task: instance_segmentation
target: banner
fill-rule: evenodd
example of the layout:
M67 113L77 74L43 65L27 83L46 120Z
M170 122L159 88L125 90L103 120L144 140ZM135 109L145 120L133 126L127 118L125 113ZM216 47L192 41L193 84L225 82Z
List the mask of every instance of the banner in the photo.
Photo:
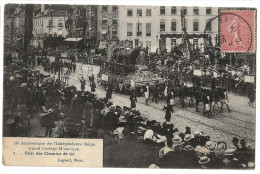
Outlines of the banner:
M108 75L106 74L102 74L102 81L108 81Z
M202 74L201 70L194 70L194 75L197 76L201 76Z
M245 76L244 78L244 82L250 83L254 83L254 76Z
M66 53L61 53L61 57L63 58L67 58L68 56L68 54Z

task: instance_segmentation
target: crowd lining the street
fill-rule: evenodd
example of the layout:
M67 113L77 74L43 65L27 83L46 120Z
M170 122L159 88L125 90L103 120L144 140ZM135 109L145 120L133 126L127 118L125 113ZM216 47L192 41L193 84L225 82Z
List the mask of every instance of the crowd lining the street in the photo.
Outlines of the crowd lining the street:
M69 86L49 75L45 75L38 71L34 70L34 61L19 62L10 62L4 69L4 96L5 108L4 120L13 118L13 122L10 123L6 132L7 136L20 137L25 137L29 136L30 128L30 120L34 114L39 114L42 126L46 128L45 137L90 138L103 138L105 146L109 139L114 139L113 143L120 143L130 140L137 143L144 143L148 146L159 145L163 148L158 153L158 158L149 168L234 168L254 168L254 150L248 146L245 140L234 137L232 141L233 147L227 147L227 143L220 140L212 140L209 135L200 131L194 131L187 126L184 132L180 131L170 121L172 112L171 99L167 99L167 105L162 109L166 110L165 121L161 123L154 120L149 120L148 116L136 110L136 97L132 89L130 97L131 107L126 107L114 106L111 101L113 89L108 85L106 98L98 98L95 94L94 77L92 76L89 80L91 88L91 92L85 90L86 80L80 77L81 89L78 89L74 86ZM148 102L149 96L149 87L143 90L145 96ZM43 65L45 71L51 73L52 71L41 62L37 65ZM156 102L158 96L156 91L152 99Z

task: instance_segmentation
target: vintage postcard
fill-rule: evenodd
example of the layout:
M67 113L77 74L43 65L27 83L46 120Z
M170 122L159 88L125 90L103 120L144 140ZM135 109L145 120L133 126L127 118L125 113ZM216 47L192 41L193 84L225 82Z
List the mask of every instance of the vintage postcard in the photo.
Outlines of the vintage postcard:
M134 168L210 169L234 169L255 170L256 106L256 25L257 8L249 8L198 6L145 6L70 4L8 4L4 6L4 16L3 113L3 165L12 166L46 166Z

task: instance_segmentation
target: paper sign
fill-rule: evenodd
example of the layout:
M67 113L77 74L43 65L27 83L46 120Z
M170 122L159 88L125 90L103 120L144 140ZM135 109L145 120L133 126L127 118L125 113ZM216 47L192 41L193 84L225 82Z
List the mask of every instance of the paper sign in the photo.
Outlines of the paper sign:
M61 166L74 167L72 166L81 167L103 167L103 139L71 139L49 138L41 138L3 137L3 164L10 166Z
M253 83L254 83L254 76L246 76L245 75L244 82Z
M102 74L102 81L108 81L108 75L104 74Z

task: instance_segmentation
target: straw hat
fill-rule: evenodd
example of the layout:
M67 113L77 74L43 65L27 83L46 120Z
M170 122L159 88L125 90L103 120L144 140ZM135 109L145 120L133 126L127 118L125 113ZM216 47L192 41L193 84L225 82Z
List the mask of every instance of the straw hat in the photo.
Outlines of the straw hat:
M212 141L207 141L205 145L206 148L209 148L212 143Z
M160 168L157 166L156 165L156 164L152 164L147 168L154 168L152 169L156 168Z
M210 160L211 159L206 156L201 156L203 157L200 157L199 163L201 164L205 164L209 162Z
M254 168L255 167L255 163L253 162L248 162L248 167L250 168Z
M216 142L212 142L208 148L211 152L214 152L215 151L217 147L217 143Z
M231 156L234 155L234 154L236 150L237 149L227 149L225 152L225 153L227 156Z
M194 149L191 145L188 144L184 146L186 147L183 148L183 150L188 151L190 151Z
M174 144L177 144L182 142L182 140L180 136L179 135L175 135L172 140Z
M220 159L223 159L225 156L225 150L221 149L217 149L215 152L215 156Z
M190 141L192 138L191 134L187 134L186 136L185 134L184 141Z
M195 131L194 134L194 138L196 136L200 136L201 134L201 132L199 131Z
M48 113L52 113L53 111L53 109L50 109L49 108Z

